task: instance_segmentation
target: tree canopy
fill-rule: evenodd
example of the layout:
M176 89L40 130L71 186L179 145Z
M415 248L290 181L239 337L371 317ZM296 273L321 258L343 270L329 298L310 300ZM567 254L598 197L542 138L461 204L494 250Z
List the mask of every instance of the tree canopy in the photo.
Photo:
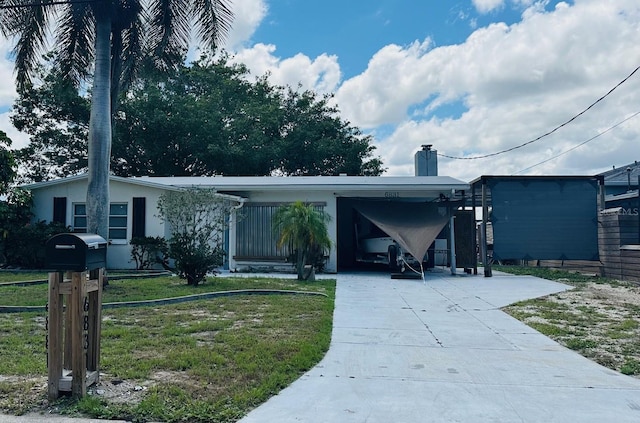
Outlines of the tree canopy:
M6 133L0 130L0 194L5 194L8 190L11 183L16 176L15 167L15 160L13 154L8 148L11 144L11 140L7 137Z
M375 149L370 136L364 136L359 129L340 118L338 109L330 104L331 98L317 93L270 85L265 77L251 82L245 65L229 65L225 56L215 59L204 59L189 66L181 66L167 75L148 70L142 73L122 98L119 110L115 115L111 167L112 172L119 176L262 175L336 175L342 173L354 175L379 175L384 171L381 160L373 156ZM82 172L86 167L85 143L88 120L89 99L82 97L56 74L55 69L42 76L43 84L22 93L14 106L13 125L31 135L31 144L20 152L19 158L25 164L31 179L37 180Z

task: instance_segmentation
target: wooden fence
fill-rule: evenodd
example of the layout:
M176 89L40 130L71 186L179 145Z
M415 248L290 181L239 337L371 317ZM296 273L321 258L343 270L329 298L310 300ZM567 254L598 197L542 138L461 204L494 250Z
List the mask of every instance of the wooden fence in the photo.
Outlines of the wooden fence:
M621 214L619 209L611 209L603 211L600 215L598 232L600 260L602 264L602 276L623 280L640 281L640 254L639 225L640 221L638 215Z

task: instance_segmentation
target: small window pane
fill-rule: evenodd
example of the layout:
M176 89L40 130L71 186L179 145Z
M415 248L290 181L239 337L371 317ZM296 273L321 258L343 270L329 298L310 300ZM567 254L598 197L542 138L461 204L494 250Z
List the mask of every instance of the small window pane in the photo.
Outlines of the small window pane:
M125 227L126 229L127 223L127 218L126 216L122 217L115 217L111 216L109 219L109 225L110 227L119 228Z
M86 208L85 204L74 204L74 214L77 215L86 215Z
M110 207L110 215L126 216L127 214L127 204L111 204Z
M74 227L78 228L83 227L81 228L86 228L87 224L87 218L83 216L75 216L74 219Z
M126 239L126 229L109 229L109 238L112 239Z

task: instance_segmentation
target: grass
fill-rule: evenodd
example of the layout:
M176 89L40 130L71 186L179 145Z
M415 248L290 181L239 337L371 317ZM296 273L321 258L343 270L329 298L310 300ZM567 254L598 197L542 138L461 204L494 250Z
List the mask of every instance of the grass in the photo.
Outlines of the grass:
M201 293L247 289L273 289L324 290L319 284L291 284L291 281L266 278L253 278L249 277L233 278L211 277L196 287L186 285L184 280L171 276L165 276L156 278L111 280L103 293L103 303L148 300L191 295ZM47 284L21 286L15 285L0 285L0 305L9 306L43 306L47 303L48 289Z
M16 282L23 281L40 280L47 279L47 272L27 272L19 271L21 272L4 271L0 271L0 283L7 282Z
M78 401L64 399L54 405L63 413L101 418L140 421L168 421L219 422L236 421L247 412L281 390L318 362L324 355L330 343L335 285L334 280L303 283L292 280L245 278L213 278L197 288L187 286L176 278L112 281L105 292L105 301L124 301L175 296L218 290L257 288L319 291L329 296L251 296L225 297L166 306L111 309L103 310L101 370L105 375L102 381L127 381L147 388L137 402L117 402L93 395ZM36 313L0 314L0 375L13 377L11 383L0 380L0 411L20 414L45 404L46 388L40 385L34 388L33 377L46 375L44 315ZM38 286L21 287L34 295L42 294ZM4 292L0 291L0 297L5 304ZM28 301L19 296L17 301Z
M608 284L614 286L622 286L626 285L625 283L611 278L596 277L576 272L570 272L551 268L523 266L503 266L493 265L492 269L505 272L516 275L529 275L539 277L545 279L556 281L579 288L589 283Z
M640 305L637 300L640 296L640 286L619 281L546 268L514 266L496 266L494 269L514 274L532 275L574 286L573 290L544 297L520 302L505 308L506 312L537 330L569 348L609 368L631 376L640 376Z

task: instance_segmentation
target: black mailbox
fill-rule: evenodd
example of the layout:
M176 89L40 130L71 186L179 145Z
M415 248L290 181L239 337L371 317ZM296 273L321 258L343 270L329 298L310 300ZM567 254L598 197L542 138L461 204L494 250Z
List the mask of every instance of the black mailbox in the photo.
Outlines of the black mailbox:
M98 235L79 233L63 233L51 237L46 243L46 268L58 271L66 270L73 271L83 271L106 267L106 259L107 241Z

